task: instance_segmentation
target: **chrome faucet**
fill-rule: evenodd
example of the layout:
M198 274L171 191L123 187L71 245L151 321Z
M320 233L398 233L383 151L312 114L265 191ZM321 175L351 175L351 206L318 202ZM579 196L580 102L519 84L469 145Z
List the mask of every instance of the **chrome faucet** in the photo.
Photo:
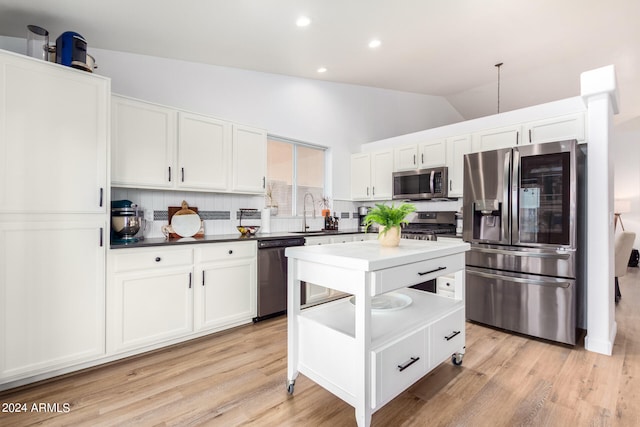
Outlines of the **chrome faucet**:
M301 231L306 231L309 227L306 223L306 213L307 215L306 204L307 196L310 196L312 201L312 208L313 216L314 220L316 218L315 213L315 201L313 196L310 192L306 192L304 196L303 203L303 230Z

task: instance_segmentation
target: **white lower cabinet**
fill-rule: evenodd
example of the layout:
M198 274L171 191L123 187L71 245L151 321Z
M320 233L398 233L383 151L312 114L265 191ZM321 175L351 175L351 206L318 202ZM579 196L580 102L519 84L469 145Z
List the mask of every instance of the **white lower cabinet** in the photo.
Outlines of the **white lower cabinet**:
M257 287L256 280L257 256L255 243L246 243L215 244L196 249L196 261L198 266L196 272L197 282L195 286L195 330L217 329L242 323L257 316Z
M110 350L118 352L134 349L180 337L193 332L193 258L191 249L173 249L159 248L151 250L140 249L125 253L120 253L114 256L114 274L109 295L110 317L109 322L111 327L110 340Z
M451 358L454 353L465 346L465 312L463 307L448 314L433 324L430 329L429 347L431 351L429 365L434 367Z
M99 243L104 237L105 221L87 219L73 222L53 221L11 223L0 221L0 384L68 367L105 355L104 291L105 287L105 247Z
M232 242L191 245L179 248L161 247L112 250L110 260L110 276L107 296L107 332L108 352L112 354L155 348L251 321L256 314L256 288L257 250L255 242Z

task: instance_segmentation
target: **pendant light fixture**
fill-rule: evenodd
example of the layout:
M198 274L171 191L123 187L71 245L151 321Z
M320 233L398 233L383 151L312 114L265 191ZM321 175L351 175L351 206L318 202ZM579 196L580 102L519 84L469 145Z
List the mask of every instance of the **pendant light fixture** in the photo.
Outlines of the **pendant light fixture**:
M502 63L499 63L494 65L497 69L497 113L500 113L500 67L504 64Z

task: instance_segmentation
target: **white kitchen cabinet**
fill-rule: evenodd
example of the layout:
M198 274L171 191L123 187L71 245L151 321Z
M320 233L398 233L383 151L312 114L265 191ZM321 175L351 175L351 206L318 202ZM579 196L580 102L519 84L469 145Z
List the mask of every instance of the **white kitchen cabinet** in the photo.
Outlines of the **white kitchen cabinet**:
M528 143L540 143L575 139L579 142L585 142L585 117L583 112L526 123L524 125L524 131Z
M257 247L255 242L231 242L202 245L195 249L196 269L196 278L194 299L195 331L206 330L216 330L249 322L257 315Z
M418 146L414 144L406 146L398 147L394 149L394 171L404 171L409 170L418 169Z
M125 186L139 188L174 188L178 176L175 165L177 111L166 107L114 95L112 101L111 179L113 186Z
M111 265L112 275L109 286L108 325L108 333L109 351L115 353L145 347L185 336L193 331L193 249L156 248L121 249L112 255Z
M446 162L446 139L438 139L419 144L419 167L420 169L436 167L445 166Z
M353 200L391 200L392 196L392 176L394 165L394 153L392 149L374 152L354 154L351 158L351 192Z
M462 197L463 193L464 163L464 155L472 152L472 139L470 135L459 135L459 136L448 138L446 143L447 147L447 161L449 185L449 197Z
M98 216L75 221L46 221L12 222L0 221L0 313L0 383L41 374L97 358L105 353L105 245L106 221Z
M104 77L5 51L0 51L0 206L0 350L0 387L35 376L43 377L104 356L105 266L109 194L108 165L110 80Z
M226 191L229 186L229 175L231 164L231 123L206 116L184 112L178 112L178 166L176 180L178 189L193 189Z
M0 51L0 160L0 213L106 213L108 124L110 83L108 79L85 72L19 55Z
M370 153L359 153L351 155L351 198L354 200L370 200L371 198L370 190L371 178L371 158Z
M522 143L522 126L518 125L513 126L484 130L473 133L473 151L476 152L486 151L504 148L514 147Z
M237 192L261 194L264 193L266 179L267 135L264 130L247 126L233 124L233 166L232 191Z

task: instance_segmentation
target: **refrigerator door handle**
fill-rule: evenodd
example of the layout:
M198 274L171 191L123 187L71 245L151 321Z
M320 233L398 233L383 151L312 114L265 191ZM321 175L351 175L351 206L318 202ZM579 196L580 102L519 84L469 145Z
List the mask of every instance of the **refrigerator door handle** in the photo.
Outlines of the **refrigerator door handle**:
M565 249L559 248L555 250L547 252L539 252L512 250L507 250L488 248L472 248L473 251L496 254L522 256L540 258L568 259L571 257L570 252L575 252L575 249Z
M519 206L520 202L519 198L520 184L520 168L521 156L518 149L513 149L513 164L511 188L512 188L511 209L511 241L513 245L520 243L519 228Z
M489 273L479 271L472 268L467 267L465 271L469 274L489 279L493 279L504 280L517 283L545 286L564 288L569 288L571 285L571 283L562 281L554 280L536 279L508 276L499 274Z
M509 192L510 184L510 179L511 155L512 151L510 150L505 153L505 157L503 169L503 187L504 189L502 213L502 242L510 242L511 226L511 221L509 221L510 201L510 196Z

